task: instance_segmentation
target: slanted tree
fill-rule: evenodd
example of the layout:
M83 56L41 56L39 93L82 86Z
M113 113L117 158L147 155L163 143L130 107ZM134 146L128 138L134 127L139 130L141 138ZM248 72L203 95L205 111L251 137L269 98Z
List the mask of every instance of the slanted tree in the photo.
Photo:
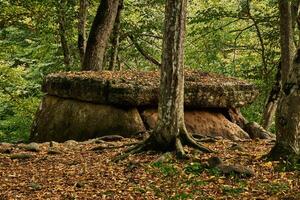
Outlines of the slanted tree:
M269 157L274 160L278 160L282 159L289 160L294 160L294 158L299 158L300 152L300 80L300 49L298 49L295 56L292 61L293 49L293 45L292 22L290 2L285 0L279 0L280 18L281 47L282 83L282 91L281 98L278 105L276 116L276 124L277 134L276 143L269 154Z
M186 19L186 12L187 0L167 0L165 8L165 22L164 26L163 49L160 79L160 93L158 109L158 121L156 127L148 139L134 147L128 150L128 152L116 158L116 160L126 157L129 153L136 153L148 149L152 149L166 151L176 150L178 157L186 157L183 147L183 145L189 145L204 152L211 152L211 150L197 143L191 134L186 129L184 121L184 43Z
M271 127L273 119L277 109L278 101L279 101L282 87L281 78L281 62L280 62L277 67L277 70L275 78L275 83L274 83L267 99L267 100L263 113L261 123L261 125L264 129L269 130L270 126Z
M103 69L104 60L107 43L112 31L114 24L118 11L119 4L119 0L102 0L97 10L97 12L90 31L87 43L84 59L82 66L82 70L93 70L95 71Z

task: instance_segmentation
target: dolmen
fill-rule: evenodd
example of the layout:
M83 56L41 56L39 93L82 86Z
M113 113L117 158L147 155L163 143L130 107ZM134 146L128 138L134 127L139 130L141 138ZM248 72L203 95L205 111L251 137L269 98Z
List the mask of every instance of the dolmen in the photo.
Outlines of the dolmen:
M157 121L157 111L159 92L159 84L160 76L158 71L85 71L81 72L64 72L47 75L42 85L42 90L45 94L37 112L31 131L30 140L35 142L56 141L61 142L72 139L80 141L107 135L119 135L125 137L136 136L154 128ZM220 137L235 140L254 138L266 138L270 135L255 123L248 122L239 112L240 108L254 101L259 92L254 85L243 80L199 71L185 70L185 90L184 99L186 128L192 133L199 136Z

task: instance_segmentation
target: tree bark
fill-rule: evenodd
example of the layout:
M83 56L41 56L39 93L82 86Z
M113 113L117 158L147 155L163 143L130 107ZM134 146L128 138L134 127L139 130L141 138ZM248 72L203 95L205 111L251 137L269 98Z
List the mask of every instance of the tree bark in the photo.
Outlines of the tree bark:
M93 70L95 71L103 69L103 62L105 54L107 43L113 28L117 13L119 5L119 0L102 0L99 6L94 20L89 34L84 60L82 67L82 70Z
M279 0L280 21L280 35L281 55L281 68L282 84L284 85L287 79L291 66L293 53L295 48L294 46L293 39L292 19L291 14L291 2L286 0Z
M279 101L282 88L282 79L281 72L282 69L281 65L281 61L278 66L275 83L273 86L268 98L263 114L261 123L262 127L266 129L267 130L269 129L272 123L275 114L277 109L278 101ZM296 30L296 26L298 21L298 13L300 1L296 0L291 2L291 28L290 32L291 38L294 42L294 45L290 45L293 51L294 46L298 46L297 43L296 39L292 37L293 36L292 32ZM288 7L284 6L281 8L288 9L286 8ZM284 14L286 14L285 11L280 11ZM287 20L286 17L285 19L281 19L283 20ZM280 25L284 25L283 23ZM285 76L287 75L286 73Z
M112 46L111 53L110 57L109 70L115 70L117 61L118 53L119 44L120 34L120 26L121 16L121 12L123 8L123 0L120 0L116 17L113 29L112 36L112 40L111 44Z
M184 44L185 33L187 0L167 0L165 8L165 17L162 62L160 73L160 92L158 108L158 119L157 124L151 136L155 146L161 150L176 150L178 157L185 157L185 153L183 147L186 144L205 152L211 152L211 150L204 147L197 143L191 134L186 129L184 121Z
M282 159L286 160L293 161L300 158L300 95L300 49L298 49L293 63L291 71L286 82L283 86L282 98L280 100L277 111L276 116L276 124L277 134L276 143L269 154L269 157L274 160L278 160Z
M66 18L65 13L63 8L66 6L66 2L65 0L61 0L58 8L58 19L59 29L59 33L61 44L62 49L64 58L64 64L67 71L70 70L71 60L70 50L69 47L66 35Z
M88 1L86 0L80 0L79 4L78 21L78 47L81 64L83 64L84 57L85 53L86 43L86 23L87 15Z
M185 33L186 7L186 0L167 0L165 11L165 27L163 45L162 63L160 77L160 94L158 110L158 122L154 131L155 139L158 145L164 147L175 148L176 140L180 139L180 134L186 130L184 122L184 91L183 56L184 54L183 45Z
M160 92L158 108L158 119L157 124L149 138L135 147L128 149L125 153L118 156L113 161L118 161L125 158L130 154L138 153L147 149L153 149L161 151L167 151L176 150L177 156L184 159L186 157L183 145L189 145L204 152L212 152L211 150L197 143L193 137L186 129L184 121L184 73L183 68L184 64L184 44L186 14L187 0L167 0L165 8L165 24L163 46L162 63L160 73Z
M274 116L275 115L279 99L280 99L281 90L282 86L281 81L281 63L279 63L277 69L276 77L275 78L275 82L270 93L264 110L261 123L262 127L267 130L269 129L272 123Z
M293 44L292 23L292 18L290 10L291 9L290 2L285 0L279 0L280 18L281 47L282 75L282 88L281 97L279 101L278 108L276 114L276 124L277 134L276 143L269 154L269 157L274 160L278 160L282 159L287 160L294 160L294 158L299 158L300 130L300 58L300 50L299 48L292 63Z

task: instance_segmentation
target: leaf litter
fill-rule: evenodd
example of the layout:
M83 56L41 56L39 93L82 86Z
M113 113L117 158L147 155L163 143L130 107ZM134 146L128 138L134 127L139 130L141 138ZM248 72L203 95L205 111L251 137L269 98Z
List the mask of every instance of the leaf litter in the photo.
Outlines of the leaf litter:
M27 151L23 144L0 145L0 195L0 199L130 199L296 199L300 199L300 171L287 172L277 170L278 162L266 161L260 158L271 150L273 143L267 140L250 140L239 142L240 148L231 148L235 143L228 140L218 140L213 143L206 143L206 145L218 153L205 154L192 149L186 149L191 157L187 160L177 160L173 153L164 154L150 151L142 154L132 155L120 162L113 164L112 159L127 148L126 144L138 142L137 139L125 138L119 141L108 141L104 143L110 148L96 148L100 145L96 139L84 142L68 141L64 143L49 142L38 144L39 151ZM235 176L225 176L216 168L207 168L206 163L210 157L220 157L226 164L230 164L246 166L254 171L254 176L247 178L242 178ZM9 148L11 152L1 151L5 148ZM54 155L48 152L55 149Z

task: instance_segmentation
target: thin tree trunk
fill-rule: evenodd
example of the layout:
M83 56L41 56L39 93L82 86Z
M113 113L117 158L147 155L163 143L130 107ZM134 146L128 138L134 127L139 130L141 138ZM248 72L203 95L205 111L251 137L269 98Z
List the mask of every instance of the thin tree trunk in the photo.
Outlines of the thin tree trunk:
M84 57L85 53L86 43L86 25L87 15L88 1L86 0L80 0L79 4L78 21L78 47L81 64L83 64Z
M65 13L63 8L66 6L66 2L65 0L61 0L59 5L58 6L58 15L59 33L60 39L63 52L64 60L64 64L67 71L70 70L71 60L70 50L66 36L66 18Z
M282 85L281 84L281 63L279 63L277 69L276 77L275 78L275 82L269 95L265 108L263 113L262 120L261 124L264 129L268 130L270 127L272 123L274 116L275 115L279 99L280 99L281 89Z
M87 44L82 70L93 70L95 71L103 69L103 62L105 54L107 43L113 28L117 13L119 5L119 0L102 0L99 6L94 20L92 26L88 39Z
M117 15L115 21L113 30L112 35L112 49L110 57L109 70L115 70L117 62L118 53L119 43L120 36L119 32L120 30L121 12L123 8L123 0L120 0Z
M150 55L140 46L136 40L133 35L129 35L129 37L137 50L144 56L144 58L151 62L153 64L157 65L159 68L161 65L161 63L155 59L155 58Z

